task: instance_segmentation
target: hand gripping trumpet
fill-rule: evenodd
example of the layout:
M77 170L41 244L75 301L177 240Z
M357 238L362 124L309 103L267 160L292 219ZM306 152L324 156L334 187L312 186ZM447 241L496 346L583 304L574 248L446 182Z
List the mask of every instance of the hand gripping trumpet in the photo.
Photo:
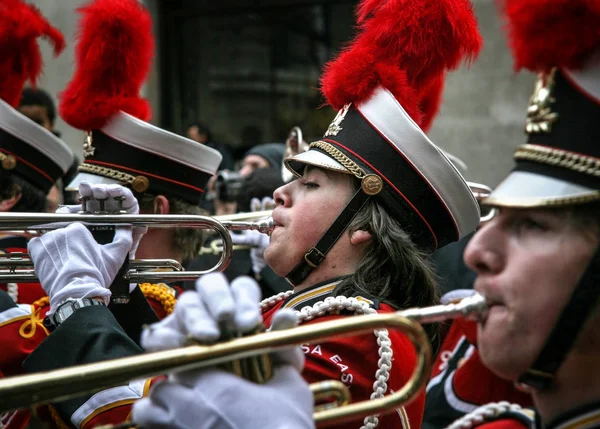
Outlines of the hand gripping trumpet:
M323 427L370 415L390 412L414 398L424 387L428 379L431 362L431 346L420 324L437 322L455 318L479 318L487 309L485 298L476 294L455 304L410 309L393 313L354 316L315 324L305 325L286 330L262 333L208 346L194 345L181 348L22 376L0 379L0 412L68 399L75 396L98 391L123 384L132 379L141 378L217 365L248 357L266 354L278 348L342 336L364 333L377 329L396 329L404 332L412 342L417 352L416 366L408 382L398 391L382 398L354 403L339 407L328 407L315 409L314 418L317 426ZM332 381L327 381L325 385L311 385L311 390L317 395L330 395ZM344 391L338 389L339 383L333 385L333 391L345 395Z

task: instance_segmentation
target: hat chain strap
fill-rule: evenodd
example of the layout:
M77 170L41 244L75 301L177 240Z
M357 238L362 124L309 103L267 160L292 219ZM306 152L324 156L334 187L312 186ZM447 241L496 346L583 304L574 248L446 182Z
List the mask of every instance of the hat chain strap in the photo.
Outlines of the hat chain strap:
M361 301L353 297L337 296L335 297L327 297L324 301L320 301L311 306L303 307L300 311L295 310L298 315L298 322L302 323L330 313L336 314L343 310L347 311L351 311L357 314L377 314L376 310L370 307L368 303ZM369 399L377 399L383 397L388 389L389 374L392 366L393 351L391 347L392 344L387 329L380 329L372 331L377 339L379 360L377 364L378 368L375 374L376 380L373 385L373 392ZM266 299L260 303L262 311L266 311L293 294L293 291L287 291ZM369 416L365 418L361 429L375 429L379 423L379 418L376 416Z

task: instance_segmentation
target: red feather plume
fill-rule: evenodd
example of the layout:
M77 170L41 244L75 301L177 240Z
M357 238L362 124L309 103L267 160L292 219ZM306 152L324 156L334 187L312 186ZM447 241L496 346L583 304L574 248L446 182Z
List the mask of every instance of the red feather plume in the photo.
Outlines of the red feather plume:
M20 0L0 0L0 98L16 108L20 101L22 90L27 80L32 86L36 86L38 77L41 73L43 65L41 53L37 41L38 37L44 37L52 44L55 56L61 53L65 46L65 40L62 34L45 19L37 8Z
M423 128L429 127L439 107L445 72L455 68L464 60L470 61L476 58L482 46L482 41L470 0L363 0L359 5L357 12L358 35L336 59L327 64L321 81L323 92L330 104L337 109L350 102L359 103L369 98L375 88L380 85L388 89L402 105L409 115Z
M515 60L515 69L519 70L523 68L536 72L548 71L551 67L563 67L573 69L580 68L591 53L597 50L600 43L600 0L501 0L501 5L506 16L509 41Z
M153 57L154 47L151 18L147 10L136 0L97 0L77 10L82 16L79 25L76 49L76 69L74 77L60 96L60 112L63 119L73 127L84 130L101 129L118 111L123 111L143 120L149 120L151 110L148 101L139 96L139 92L149 73Z

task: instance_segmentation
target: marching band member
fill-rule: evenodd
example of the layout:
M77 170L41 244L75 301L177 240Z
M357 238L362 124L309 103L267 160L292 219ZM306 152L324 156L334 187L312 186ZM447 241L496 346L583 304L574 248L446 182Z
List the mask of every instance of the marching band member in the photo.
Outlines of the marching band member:
M215 150L191 140L151 125L147 122L151 113L147 101L139 96L139 92L149 73L154 52L151 18L146 9L131 0L106 0L94 2L80 9L82 15L81 32L77 44L77 67L74 75L61 97L59 108L61 116L68 124L85 132L84 159L68 189L81 191L81 183L86 182L99 192L102 185L122 185L131 190L139 202L139 212L143 214L204 214L199 207L207 182L215 174L222 156ZM177 285L144 283L137 286L132 285L130 306L117 306L119 321L132 326L137 342L142 324L154 322L170 313L181 288ZM182 262L197 256L205 235L200 229L153 229L144 234L133 256L140 259L172 259ZM62 210L77 212L81 207L77 205ZM87 198L91 191L87 184L83 186ZM150 302L155 315L147 308L146 299Z
M296 310L301 323L311 323L358 314L392 311L399 308L437 304L435 277L424 255L473 231L479 222L478 205L465 181L445 155L427 137L418 125L428 126L435 111L430 98L438 93L446 71L457 67L462 59L474 57L482 44L470 3L466 0L419 1L396 0L383 5L365 0L358 9L360 33L347 51L327 66L322 88L331 105L340 111L321 140L313 143L308 151L286 160L286 165L298 179L278 189L273 196L277 205L273 215L276 226L263 256L276 274L287 277L295 290L265 300L262 304L264 323L270 327L279 308ZM373 399L400 388L412 372L415 355L409 340L401 333L379 330L370 334L302 347L307 359L303 375L309 382L334 378L348 384L355 400ZM102 304L75 310L25 361L27 371L39 371L103 358L85 352L85 345L96 344L112 356L139 353ZM68 288L71 283L65 273L74 268L69 260L65 265L52 267L42 261L54 256L41 244L48 239L68 243L62 251L85 252L68 244L84 241L85 229L72 227L51 232L29 246L36 265L50 267L47 273L39 273L44 288ZM87 427L108 420L101 413L115 404L108 400L115 389L86 400L56 404L62 416L78 427ZM423 394L409 405L388 416L373 416L352 423L354 427L419 428L425 399ZM108 286L103 261L90 261L86 269L92 286ZM436 327L428 327L432 342L439 341ZM114 248L124 257L129 250L124 245ZM85 239L86 246L99 247L93 240ZM143 386L137 386L137 394L143 393Z
M38 9L19 0L10 0L0 5L0 44L2 53L0 57L0 138L0 212L46 212L46 196L57 180L66 173L73 161L74 155L67 145L45 128L18 111L22 91L27 80L34 86L42 70L42 60L37 41L38 37L46 37L53 46L55 55L60 54L66 45L62 34L43 18ZM11 284L0 284L0 290L6 291L14 301L20 304L32 304L45 295L38 283ZM23 236L1 234L0 239L0 248L5 252L26 252L27 238Z
M78 63L76 73L60 100L60 114L72 126L89 132L84 147L85 158L74 181L68 186L79 190L81 195L88 200L88 209L99 206L95 199L106 199L104 209L116 208L114 197L123 198L121 205L130 214L145 213L168 214L200 214L198 207L206 182L215 172L222 158L216 151L190 140L145 123L150 114L147 102L137 95L150 67L154 48L149 13L136 0L107 0L96 2L81 9L85 17L76 51ZM62 315L73 309L109 303L110 291L79 284L52 288L47 282L38 306L27 313L17 308L7 308L7 312L0 314L3 323L0 333L10 352L3 356L1 369L6 375L22 371L22 361L48 334L51 329L63 322ZM139 335L144 324L155 322L172 312L179 291L177 287L150 283L131 286L129 305L111 305L111 311L139 353ZM143 236L137 228L128 253L131 257L176 259L180 261L197 253L202 243L203 233L197 230L154 230ZM60 353L77 354L79 346L85 359L101 359L104 354L100 340L93 348L88 343L67 342L59 345ZM113 396L116 405L113 410L119 418L128 414L128 401L141 396L137 390L120 389ZM59 208L63 212L79 212L81 205ZM89 255L71 261L84 268ZM81 333L81 327L73 324L64 327L64 332L71 328ZM108 261L115 261L109 253L100 253ZM35 269L38 276L43 270L40 263ZM72 162L72 155L65 164L65 171ZM92 415L96 409L92 403L88 408ZM125 407L119 408L119 401L125 401ZM113 352L118 354L119 346L115 345ZM61 255L58 249L51 258ZM79 405L87 403L84 397ZM87 234L81 240L90 239Z
M477 328L470 322L455 322L438 358L428 390L425 423L428 427L444 427L461 415L467 413L455 426L472 427L483 423L506 426L530 426L533 420L519 408L535 404L542 427L599 427L600 400L598 364L600 357L597 334L591 328L598 323L597 287L598 269L598 173L599 158L595 120L600 102L600 64L598 60L600 51L600 10L595 1L559 1L503 0L503 6L508 25L508 34L517 69L525 68L540 74L528 110L526 130L529 140L515 151L516 168L484 203L499 210L500 215L479 231L466 249L465 260L478 276L474 287L490 299L492 308L485 322ZM499 406L499 400L514 404Z
M72 151L59 138L43 127L22 114L17 109L25 82L29 80L34 86L41 72L41 58L37 38L44 36L52 43L56 56L63 50L65 43L62 34L47 22L38 9L21 1L14 0L0 3L0 75L2 79L0 89L0 212L45 212L47 193L59 178L66 173L74 158ZM0 285L0 347L4 352L0 370L5 375L13 375L22 372L21 362L47 334L40 323L45 313L43 302L38 301L46 295L39 283L9 283ZM27 252L27 237L4 234L0 236L0 252ZM14 347L15 339L19 339L18 346Z
M37 39L44 36L51 44L56 56L66 47L63 35L44 18L38 9L19 0L0 2L0 212L44 212L46 208L46 198L56 181L67 172L74 159L74 155L67 145L48 130L18 111L24 85L28 81L35 86L42 69L42 60ZM45 294L39 283L9 283L0 285L0 348L3 352L0 362L0 377L22 373L21 362L48 334L41 322L47 310ZM2 234L0 238L0 252L27 252L27 240L25 236ZM2 425L9 420L14 428L25 427L29 419L29 412L24 410L0 417Z
M329 103L340 111L321 140L311 143L309 150L285 160L285 166L298 178L275 191L274 230L263 257L276 274L286 277L294 287L293 292L276 296L262 302L266 326L279 308L296 309L301 323L316 323L350 315L391 311L395 309L433 305L438 301L434 275L424 255L472 232L480 221L477 204L463 178L444 154L430 142L420 127L428 127L436 111L431 94L438 94L446 70L456 67L462 58L475 56L481 43L470 3L461 1L423 2L392 1L386 3L362 2L358 8L359 33L349 47L325 68L321 87ZM376 398L400 389L412 371L415 355L406 338L399 333L380 330L370 334L303 346L306 358L304 377L309 383L334 378L348 384L354 401ZM408 405L384 416L371 416L339 427L420 427L424 402L422 394ZM439 339L436 326L429 326L428 332L434 345ZM437 28L430 34L426 28Z
M597 3L584 0L550 1L506 0L504 5L517 68L526 68L539 73L527 118L528 141L515 151L515 168L484 203L499 210L499 214L476 233L466 249L465 261L476 274L475 289L487 297L491 308L474 333L467 324L451 360L464 361L455 372L449 365L446 390L458 387L476 401L494 398L497 402L475 409L449 427L458 429L481 426L499 428L530 427L556 429L600 427L600 335L597 326L600 321L598 282L600 275L600 200L598 128L596 123L600 101L600 37L598 22L600 11ZM508 383L518 383L521 389L530 393L537 412L534 419L518 405L502 401L512 398ZM487 369L508 382L502 386L497 380L491 386L479 386L490 380ZM211 400L211 406L223 410L228 404ZM161 407L171 409L169 398L161 397ZM253 403L253 413L261 414L260 404ZM200 396L196 402L202 407L209 402ZM438 420L432 427L444 427L449 424ZM461 373L460 368L470 368L473 373ZM457 386L459 377L469 385ZM152 419L146 419L145 425L152 427ZM244 386L239 382L239 392L243 394ZM468 342L478 343L475 350Z

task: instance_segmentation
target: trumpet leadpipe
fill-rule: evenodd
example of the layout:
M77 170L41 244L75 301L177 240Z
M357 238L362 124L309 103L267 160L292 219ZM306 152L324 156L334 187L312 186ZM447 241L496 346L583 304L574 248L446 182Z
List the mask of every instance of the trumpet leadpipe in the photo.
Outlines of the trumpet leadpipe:
M196 215L165 215L143 214L134 215L126 214L48 214L7 212L9 213L0 213L0 231L21 230L51 230L63 227L70 223L77 222L87 225L100 226L146 226L152 228L188 228L211 229L218 231L220 229L241 230L248 229L268 232L270 224L268 220L258 222L229 220L225 219L221 221L211 217Z

